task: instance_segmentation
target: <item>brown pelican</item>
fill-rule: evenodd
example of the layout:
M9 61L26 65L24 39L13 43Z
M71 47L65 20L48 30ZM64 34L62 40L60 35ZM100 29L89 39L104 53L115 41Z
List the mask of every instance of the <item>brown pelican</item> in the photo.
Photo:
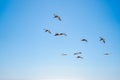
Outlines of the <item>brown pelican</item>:
M82 39L81 41L89 42L87 40L87 39Z
M43 29L44 31L50 33L51 35L51 31L47 29Z
M106 42L104 38L100 37L99 36L101 42L102 41L104 44Z
M82 58L84 57L79 56L75 57L78 58L84 59Z
M60 22L61 20L60 16L59 16L55 14L54 13L54 18L58 19Z
M75 53L73 54L75 55L82 54L82 52L77 52Z

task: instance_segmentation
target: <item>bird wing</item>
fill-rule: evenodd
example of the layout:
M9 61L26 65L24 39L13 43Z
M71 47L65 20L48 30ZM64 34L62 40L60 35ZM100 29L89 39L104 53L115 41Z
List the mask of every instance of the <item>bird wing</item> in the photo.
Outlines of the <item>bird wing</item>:
M82 52L77 52L80 54L82 54Z
M57 18L60 22L61 20L60 16L59 16L55 14L54 13L54 18Z
M103 40L103 43L105 43L105 40Z
M102 37L98 37L100 38L99 42L100 41L104 39Z
M48 32L49 33L51 34L51 31L49 29Z
M67 34L63 33L62 34L62 35L67 36Z
M82 41L89 42L85 39L80 40Z
M61 19L58 15L58 20L61 21Z

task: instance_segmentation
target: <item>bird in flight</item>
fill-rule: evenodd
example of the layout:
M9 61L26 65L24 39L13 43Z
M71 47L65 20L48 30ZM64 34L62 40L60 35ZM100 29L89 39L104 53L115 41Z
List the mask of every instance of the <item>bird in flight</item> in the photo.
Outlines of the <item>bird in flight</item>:
M87 39L83 39L80 41L88 42L88 40Z
M58 34L61 35L67 36L67 34L63 33Z
M59 33L55 33L54 37L55 36L59 36L60 34Z
M63 36L61 35L67 36L67 34L63 33L55 33L54 37L55 36Z
M50 35L51 33L51 31L47 29L43 29L44 31L49 33Z
M65 56L69 55L64 53L61 55Z
M101 41L104 43L106 43L105 39L101 37L98 38L100 38L100 42Z
M82 54L82 52L77 52L75 53L73 54L75 55Z
M54 13L54 18L58 19L60 22L61 20L60 16L59 16L55 14Z
M110 55L110 53L106 53L103 55Z
M78 58L84 59L82 58L84 57L79 56L75 57Z

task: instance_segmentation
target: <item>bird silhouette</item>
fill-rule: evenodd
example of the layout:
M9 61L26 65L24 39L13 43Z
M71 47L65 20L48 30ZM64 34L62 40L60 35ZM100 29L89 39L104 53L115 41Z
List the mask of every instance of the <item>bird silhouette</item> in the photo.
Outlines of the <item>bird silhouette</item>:
M64 53L61 55L65 56L69 55Z
M61 35L67 36L67 34L63 33L58 34Z
M60 16L59 16L55 14L54 13L54 18L58 19L60 22L61 20Z
M82 54L82 52L77 52L75 53L73 54L75 55Z
M54 37L55 36L59 36L60 34L59 33L55 33Z
M104 43L106 43L105 39L101 37L98 38L100 38L100 42L101 41Z
M44 31L49 33L50 35L51 33L51 31L47 29L43 29Z
M67 34L63 33L55 33L54 37L55 36L63 36L61 35L67 36Z
M78 58L84 59L82 58L84 57L79 56L75 57Z
M110 55L110 53L106 53L103 55Z
M80 41L88 42L88 40L87 39L83 39Z

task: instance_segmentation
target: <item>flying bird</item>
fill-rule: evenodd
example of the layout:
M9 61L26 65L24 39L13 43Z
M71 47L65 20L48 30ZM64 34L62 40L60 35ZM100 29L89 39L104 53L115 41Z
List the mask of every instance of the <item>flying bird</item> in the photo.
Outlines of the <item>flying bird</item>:
M63 36L61 35L67 36L67 34L63 33L55 33L54 37L55 36Z
M84 57L79 56L75 57L78 58L84 59L82 58Z
M69 55L64 53L61 55L65 56Z
M58 19L60 22L61 20L60 16L59 16L55 14L54 13L54 18Z
M58 34L61 35L67 36L67 34L63 33Z
M51 33L51 31L47 29L43 29L44 31L49 33L50 35Z
M110 55L110 53L106 53L103 55Z
M101 41L104 43L106 43L105 39L101 37L98 38L100 38L100 42Z
M59 36L60 34L59 33L55 33L54 37L55 36Z
M73 54L75 55L82 54L82 52L77 52L75 53Z
M80 41L88 42L88 40L87 39L83 39Z

